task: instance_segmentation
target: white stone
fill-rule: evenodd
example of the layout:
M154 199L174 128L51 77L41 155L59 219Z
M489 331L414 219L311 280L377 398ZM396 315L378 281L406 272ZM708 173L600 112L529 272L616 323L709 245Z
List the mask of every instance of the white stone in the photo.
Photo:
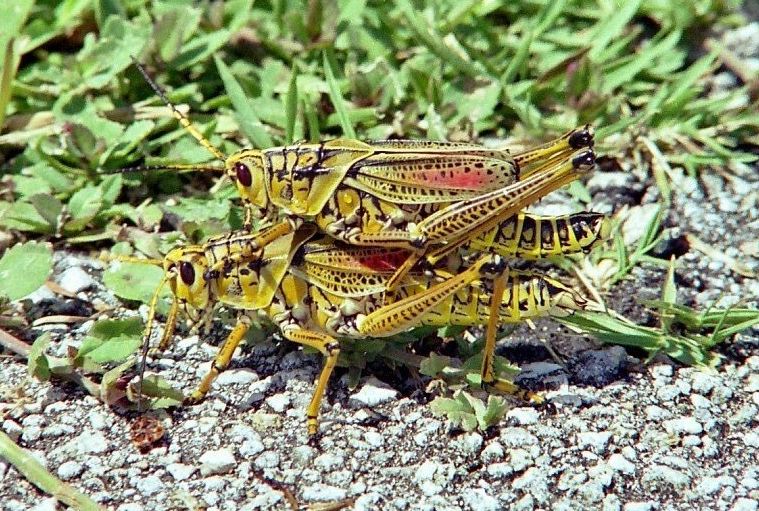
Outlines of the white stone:
M590 448L598 454L602 454L606 449L610 439L611 439L611 432L582 432L577 435L578 446L582 448Z
M384 444L384 440L383 436L379 433L375 431L367 431L364 435L364 439L370 446L375 447L380 447Z
M615 453L610 456L607 463L610 468L617 472L620 472L625 474L632 475L635 473L635 465L619 453Z
M360 407L364 406L373 407L377 405L395 400L397 398L398 392L390 387L386 384L372 377L368 379L358 392L350 396L350 402L355 406Z
M64 270L61 274L58 280L59 285L65 290L74 294L78 293L94 286L95 284L95 280L79 266L73 266Z
M537 410L533 408L526 408L522 407L520 408L515 408L507 412L506 417L508 419L513 419L517 424L522 425L527 425L537 423L539 419L539 414Z
M345 463L343 456L327 452L318 456L314 460L314 466L325 471L331 471L341 466Z
M303 499L307 501L318 501L322 502L329 501L338 501L346 498L346 490L332 486L321 484L313 484L315 485L308 486L303 489Z
M431 480L435 473L441 467L438 463L431 461L427 460L422 463L417 470L414 476L415 480L419 485L422 481Z
M188 479L197 469L195 466L178 463L170 463L166 468L168 472L173 478L176 481L182 481Z
M757 500L749 498L741 497L736 500L730 511L756 511L759 506L759 502Z
M53 498L45 498L40 502L29 510L32 511L57 511L58 507L58 503L57 499Z
M278 413L283 413L290 404L291 400L289 395L284 393L279 393L269 397L265 399L266 404L274 411Z
M201 463L200 468L201 475L206 476L214 474L222 474L228 472L233 469L236 464L236 460L234 454L228 448L222 448L222 449L205 452L199 459L200 463Z
M63 463L58 467L57 474L60 479L67 481L81 474L83 470L83 466L79 463L71 460Z
M159 477L155 475L149 475L149 476L139 479L136 484L136 488L141 494L145 496L149 496L157 494L164 490L165 486Z
M77 439L78 450L82 453L104 453L108 448L108 442L104 435L100 432L82 432Z
M22 433L23 429L19 424L12 420L8 419L3 420L2 429L14 442L18 440Z
M681 418L664 421L663 425L666 431L671 434L699 434L703 432L703 428L701 424L692 417L681 417Z
M219 385L223 386L237 384L244 384L246 385L258 381L258 374L254 371L248 368L241 368L237 369L231 369L221 373L214 382L214 385Z
M482 511L499 511L502 507L497 499L490 495L483 489L478 488L463 493L463 501L472 509L476 509Z

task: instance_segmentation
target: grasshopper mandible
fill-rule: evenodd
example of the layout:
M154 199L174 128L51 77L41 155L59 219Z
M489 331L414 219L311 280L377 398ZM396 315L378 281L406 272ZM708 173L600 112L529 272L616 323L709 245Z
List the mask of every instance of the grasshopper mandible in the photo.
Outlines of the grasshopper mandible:
M161 284L169 283L174 297L159 348L165 350L171 339L180 309L196 322L209 321L216 305L222 304L238 311L236 324L213 362L210 370L187 401L193 403L203 398L217 375L227 367L235 350L251 324L251 314L255 312L267 318L279 327L285 339L318 349L326 358L307 412L309 435L317 432L317 418L323 394L340 352L339 338L364 337L386 337L422 325L488 325L482 368L482 381L506 392L519 393L518 387L495 376L492 369L497 322L512 323L553 311L565 311L583 307L585 301L582 297L559 282L536 273L510 270L499 255L485 254L471 263L450 259L404 277L394 291L387 291L388 281L409 253L380 247L337 246L333 240L307 241L314 235L315 227L307 223L297 230L274 238L260 249L253 243L261 233L234 232L210 239L206 244L175 248L164 259L165 277ZM552 253L561 229L583 233L582 241L564 252L584 250L597 243L605 225L602 216L594 213L579 213L553 219L545 219L522 213L517 217L516 224L542 224L536 235L525 237L524 231L511 228L499 234L512 253ZM146 342L151 336L155 306L159 293L157 289L152 302L146 332ZM524 391L522 396L538 401L540 397Z
M221 163L224 167L181 165L120 169L124 171L157 169L208 170L223 172L234 182L245 206L245 227L250 230L253 216L264 218L277 227L250 243L262 247L277 237L294 231L305 221L313 221L324 233L352 245L408 249L410 258L396 270L387 287L394 288L416 261L426 255L433 263L471 239L482 236L539 198L579 177L594 165L593 132L589 125L576 129L545 145L513 155L506 149L492 149L468 143L398 140L370 142L342 139L315 144L305 143L267 149L241 149L228 157L198 131L187 116L178 111L141 65L135 61L137 68L184 128Z

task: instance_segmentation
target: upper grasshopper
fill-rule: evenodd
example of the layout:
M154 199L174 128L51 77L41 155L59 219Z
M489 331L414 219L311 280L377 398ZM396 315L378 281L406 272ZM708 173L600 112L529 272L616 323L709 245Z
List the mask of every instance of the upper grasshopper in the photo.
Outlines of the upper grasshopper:
M416 261L425 256L433 262L460 246L488 232L543 196L579 177L594 165L593 132L589 126L576 129L545 145L513 155L506 149L492 149L468 143L398 140L368 142L340 139L314 144L306 143L267 149L241 149L228 157L198 131L187 117L177 110L139 64L135 62L141 73L184 128L224 166L218 167L184 165L164 166L159 168L214 170L222 171L234 182L245 206L245 228L250 230L253 217L263 217L276 228L251 243L259 247L298 228L305 221L313 221L324 233L352 245L397 248L409 250L409 257L390 280L389 287L393 288ZM128 170L147 170L143 167Z

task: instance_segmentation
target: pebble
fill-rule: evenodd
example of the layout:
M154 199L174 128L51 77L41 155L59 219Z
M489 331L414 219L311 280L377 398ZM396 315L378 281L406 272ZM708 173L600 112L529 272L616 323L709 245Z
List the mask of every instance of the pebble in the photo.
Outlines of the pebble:
M303 490L302 496L304 500L314 502L312 501L331 502L338 501L346 498L346 490L332 486L321 484L314 484L316 485L306 486Z
M690 483L690 479L688 475L682 472L663 465L654 465L647 468L644 472L641 478L641 482L645 484L654 484L658 482L668 483L676 488L686 488Z
M508 411L505 418L515 421L519 425L528 425L537 423L539 419L539 412L534 408L519 407Z
M290 404L291 400L289 394L283 393L279 393L269 397L265 399L266 404L274 411L278 413L283 413L287 408Z
M487 463L491 463L504 457L504 449L502 445L498 442L493 442L489 444L482 450L481 455L483 462Z
M23 432L23 428L19 424L12 420L7 419L2 422L2 430L15 442L17 441Z
M659 508L658 503L650 501L645 502L630 502L626 503L623 507L623 511L653 511Z
M343 455L327 452L316 457L313 462L314 466L324 471L330 471L344 465L345 461Z
M370 377L359 391L350 396L350 400L351 404L357 407L373 407L377 405L395 400L399 392L374 377Z
M595 453L602 454L606 449L612 434L609 432L582 432L577 434L577 443L580 448L592 448Z
M676 419L664 420L663 425L666 431L671 434L677 434L681 435L686 434L691 434L696 435L702 433L703 429L702 425L692 417L684 417Z
M585 385L590 385L598 387L605 386L621 377L626 366L627 356L625 349L619 346L613 346L608 348L597 350L586 350L571 357L566 364L573 382Z
M735 478L728 476L721 476L717 477L705 477L696 485L696 491L703 496L710 496L720 491L725 486L733 487L737 484Z
M258 381L258 374L250 368L239 368L237 369L231 369L221 373L214 382L214 385L218 385L223 386L239 384L242 385L247 385Z
M487 493L484 489L476 488L476 489L469 491L463 493L463 497L464 503L472 509L475 509L479 511L497 511L503 508L497 499Z
M736 500L730 511L756 511L759 506L759 500L742 497Z
M279 465L280 457L278 453L273 451L266 451L259 455L255 460L255 466L260 469L277 467Z
M607 463L609 467L613 470L624 474L633 475L635 472L635 465L624 457L622 454L616 453L610 456Z
M59 478L65 481L71 480L71 479L80 475L83 470L83 466L79 463L71 460L63 463L59 466L57 470L57 474Z
M381 447L384 443L384 437L379 433L375 431L367 431L364 435L364 440L371 446L376 448Z
M484 440L482 436L478 433L468 433L463 435L457 440L457 444L460 448L463 454L470 456L479 453L482 447Z
M85 271L79 266L72 266L65 269L58 278L59 285L65 290L71 293L75 294L93 287L95 286L95 280Z
M182 481L187 479L198 469L195 466L178 463L172 463L167 465L166 469L175 481Z
M29 510L31 511L57 511L58 507L58 502L56 498L45 498L40 502L36 505Z
M157 494L165 490L165 485L159 477L155 475L150 475L143 478L138 479L135 486L140 493L144 495L149 496Z
M199 459L200 465L200 472L203 477L214 474L223 474L232 470L236 464L236 460L232 451L227 448L223 448L218 450L207 451L201 455Z
M83 432L78 436L76 441L78 446L79 453L102 453L108 450L108 442L104 435L100 432Z

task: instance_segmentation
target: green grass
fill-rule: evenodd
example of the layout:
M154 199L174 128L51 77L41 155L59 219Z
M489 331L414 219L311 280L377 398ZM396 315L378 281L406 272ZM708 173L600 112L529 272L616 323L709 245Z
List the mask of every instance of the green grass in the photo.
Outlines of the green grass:
M724 48L702 36L743 24L739 0L552 1L489 2L449 0L422 2L247 0L186 4L167 1L115 0L26 1L19 1L0 19L0 124L0 155L5 193L0 196L0 228L11 230L15 239L64 241L86 250L118 243L118 251L136 250L157 258L176 242L195 241L240 225L239 209L231 206L232 188L196 173L108 174L116 169L140 164L199 163L213 157L183 131L130 62L133 56L143 63L175 104L188 113L197 127L227 154L243 145L266 146L346 136L366 139L396 137L462 140L512 137L535 144L587 122L597 127L598 153L620 161L645 162L661 193L661 214L653 219L636 247L627 247L618 235L611 254L617 269L610 282L625 278L634 266L652 261L648 253L657 242L661 219L670 206L672 169L681 168L693 176L757 159L744 148L759 141L759 114L747 84L719 92L711 91L710 78L724 60ZM703 315L668 303L667 313L704 329ZM603 338L604 332L625 333L631 325L586 323L582 326ZM661 344L660 337L676 335L660 324L651 335L650 344L686 362ZM740 326L729 310L716 333ZM572 194L581 201L590 197L578 184ZM156 232L170 224L177 232Z

